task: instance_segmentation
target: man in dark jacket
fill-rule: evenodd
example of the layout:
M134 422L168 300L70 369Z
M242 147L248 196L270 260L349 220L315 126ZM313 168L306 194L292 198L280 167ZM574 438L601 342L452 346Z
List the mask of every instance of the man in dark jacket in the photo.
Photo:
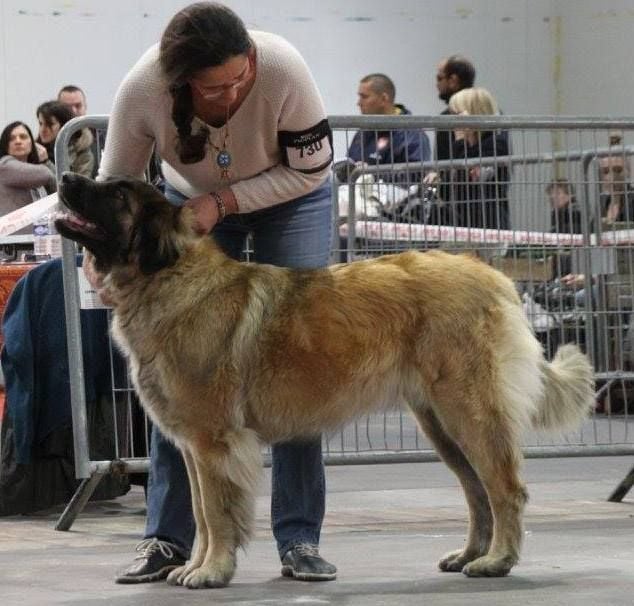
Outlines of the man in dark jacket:
M453 94L465 88L470 88L474 86L475 78L475 69L472 63L467 59L460 55L453 55L439 62L436 77L436 83L439 98L447 104ZM452 146L454 141L453 131L449 130L436 131L436 137L435 142L436 152L435 156L436 160L445 160L450 159ZM449 114L449 109L447 108L440 115L445 115Z
M384 131L366 130L356 132L348 151L348 157L355 162L362 162L372 165L381 164L414 163L429 160L431 156L430 142L423 130L400 130ZM386 74L369 74L360 80L358 91L358 105L362 114L367 115L406 115L411 113L404 105L395 103L395 87L391 79Z

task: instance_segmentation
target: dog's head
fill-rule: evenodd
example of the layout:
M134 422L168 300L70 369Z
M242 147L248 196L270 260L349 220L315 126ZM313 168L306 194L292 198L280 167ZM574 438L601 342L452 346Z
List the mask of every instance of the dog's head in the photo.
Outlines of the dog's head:
M137 263L142 274L150 274L175 263L182 249L183 236L192 236L191 230L181 216L182 209L173 205L153 186L140 180L126 178L97 182L74 173L63 173L59 190L59 198L71 213L57 217L55 222L56 228L61 235L82 245L94 255L96 269L105 273L117 266Z

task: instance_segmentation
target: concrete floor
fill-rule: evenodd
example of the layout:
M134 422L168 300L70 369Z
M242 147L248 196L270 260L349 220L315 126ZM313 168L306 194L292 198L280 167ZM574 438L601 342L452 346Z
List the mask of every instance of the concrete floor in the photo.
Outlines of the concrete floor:
M630 457L527 460L524 474L531 497L526 516L525 540L522 560L509 577L498 579L468 579L464 575L438 572L436 562L441 554L461 546L464 537L466 512L462 494L453 477L440 463L328 467L328 512L322 539L322 554L339 567L338 581L325 583L303 583L279 577L278 561L268 525L268 471L263 480L257 505L257 532L246 553L240 553L238 573L228 588L193 591L160 583L141 585L116 585L112 580L114 572L131 561L135 544L141 537L144 519L142 491L135 489L116 501L90 504L67 533L52 530L59 512L48 512L39 516L0 518L0 605L5 606L58 605L159 606L181 604L277 605L281 604L366 606L387 605L534 605L632 605L634 601L634 494L630 493L622 504L607 503L606 498L633 465Z

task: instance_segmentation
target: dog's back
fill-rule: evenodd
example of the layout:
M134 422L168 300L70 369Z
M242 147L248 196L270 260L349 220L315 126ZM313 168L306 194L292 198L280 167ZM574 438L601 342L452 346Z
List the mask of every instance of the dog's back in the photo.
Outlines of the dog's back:
M315 432L340 426L352 417L402 402L444 400L449 394L457 402L463 402L475 391L482 392L478 399L505 399L489 393L500 385L504 362L509 368L514 359L523 373L513 373L517 387L528 394L527 403L538 400L542 391L541 376L542 352L522 314L519 298L510 279L476 259L437 252L411 252L333 267L325 271L300 273L284 270L273 274L277 281L273 303L257 316L260 323L237 331L251 336L240 341L249 358L243 376L254 377L249 386L250 420L271 441L307 431ZM261 302L265 285L252 287ZM519 407L528 418L534 411L534 406ZM260 277L270 285L271 273ZM255 314L247 314L245 322L251 322Z

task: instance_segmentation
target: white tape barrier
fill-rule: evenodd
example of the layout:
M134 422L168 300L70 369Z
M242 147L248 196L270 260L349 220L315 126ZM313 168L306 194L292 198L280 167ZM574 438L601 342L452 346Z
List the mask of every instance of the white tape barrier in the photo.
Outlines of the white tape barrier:
M546 246L584 246L584 238L582 234L559 233L472 228L434 225L411 224L357 220L355 224L355 234L357 238L384 241L441 242L487 244ZM629 244L634 243L634 228L614 231L604 231L601 236L601 245ZM347 238L349 232L347 223L339 227L339 235ZM595 245L596 237L591 235L591 245Z
M13 233L31 224L41 216L55 209L58 203L58 197L57 193L53 193L34 202L0 217L0 236L5 236Z

